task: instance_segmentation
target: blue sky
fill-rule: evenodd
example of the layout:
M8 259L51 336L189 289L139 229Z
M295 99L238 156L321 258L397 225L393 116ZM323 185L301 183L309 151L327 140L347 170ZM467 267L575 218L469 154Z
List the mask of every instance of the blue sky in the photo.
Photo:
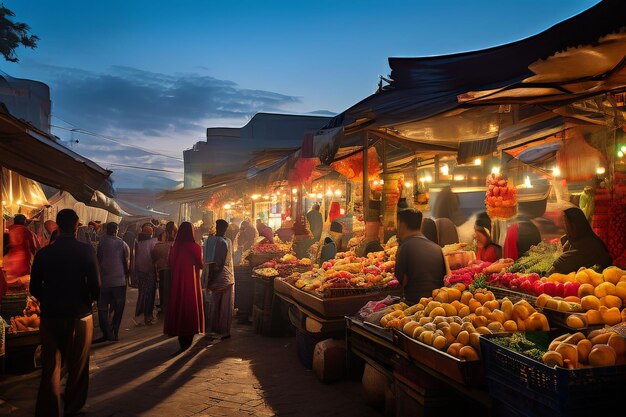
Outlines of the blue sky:
M2 63L0 69L13 76L41 80L52 86L53 124L65 127L75 126L121 139L129 144L151 149L176 157L182 157L182 151L203 138L206 126L240 126L257 111L279 111L305 113L321 110L340 112L373 92L379 75L388 74L387 57L392 56L427 56L479 49L513 41L532 35L595 4L595 0L541 0L509 1L505 0L391 1L196 1L120 0L97 1L8 0L4 3L41 38L36 51L19 49L20 64ZM145 166L182 172L182 162L119 146L95 137L75 135L80 141L73 149L100 162ZM118 186L138 185L162 175L177 179L183 175L154 173L111 167L117 171L115 177ZM69 132L58 129L54 133L69 140Z

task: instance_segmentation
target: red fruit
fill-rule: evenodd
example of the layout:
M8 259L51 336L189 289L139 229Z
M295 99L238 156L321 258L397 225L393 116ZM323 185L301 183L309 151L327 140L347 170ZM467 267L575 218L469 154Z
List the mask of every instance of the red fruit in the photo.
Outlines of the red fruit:
M503 179L500 179L498 182L498 186L503 187L507 185L507 181Z
M544 291L544 287L546 283L541 281L535 281L532 285L533 292L537 295L539 295L543 293Z
M543 293L545 293L551 296L557 296L556 291L556 287L554 282L545 282L543 286Z
M564 284L564 288L563 297L574 296L578 296L578 290L580 286L580 283L576 282L567 282Z
M493 195L495 196L499 196L500 194L500 188L498 187L494 187L493 191Z
M519 286L522 291L526 293L532 294L534 290L533 288L533 284L528 280L524 280Z
M554 296L561 297L563 297L564 291L564 284L559 282L558 282L556 283L555 284L555 288L554 290L555 292Z
M534 273L529 275L528 274L527 279L532 283L533 283L539 280L540 280L540 278L538 274Z

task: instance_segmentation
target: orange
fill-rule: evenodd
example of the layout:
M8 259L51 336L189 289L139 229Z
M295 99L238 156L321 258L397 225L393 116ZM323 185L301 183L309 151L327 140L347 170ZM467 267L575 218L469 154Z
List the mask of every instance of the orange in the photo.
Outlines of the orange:
M579 297L575 296L567 296L569 297L565 297L564 301L571 303L575 303L580 304L581 300Z
M507 320L503 325L505 331L510 332L515 332L518 330L516 322L512 320Z
M582 316L573 315L569 315L566 320L567 326L573 329L581 329L587 326L581 317Z
M588 362L588 358L589 354L593 347L592 343L588 339L584 339L580 341L579 341L577 345L578 357L579 362L582 363L587 364Z
M470 308L467 306L462 306L458 311L458 316L462 318L468 316L471 312L470 313Z
M601 298L600 301L602 305L608 307L608 308L615 307L620 308L622 305L622 299L614 295L608 295L606 296Z
M442 306L442 307L445 311L445 316L449 316L448 317L457 315L457 310L454 306L450 304L444 303Z
M605 282L609 282L614 284L616 285L620 280L620 279L624 273L620 268L612 266L607 268L603 271L603 275Z
M599 298L601 298L608 295L613 295L616 293L616 289L615 285L609 282L603 282L597 286L596 287L594 291L594 295Z
M485 293L477 292L474 294L474 298L482 305L484 305L485 302L488 301L487 297Z
M603 324L603 321L599 311L597 310L588 310L585 314L585 316L587 320L588 325L596 325Z
M584 270L581 270L575 274L575 280L581 284L591 284L591 279Z
M614 366L616 361L616 354L613 348L607 345L601 345L603 344L594 346L589 354L588 361L591 366Z
M464 291L461 296L461 300L460 298L461 303L466 304L464 305L469 305L470 301L474 298L473 297L472 293L468 291Z
M472 299L469 303L469 307L471 312L473 313L475 312L477 308L482 307L482 303L481 303L476 299Z
M625 354L626 352L626 339L615 333L611 334L611 335L607 344L612 347L615 351L616 355L620 356Z
M444 308L442 307L435 307L429 314L429 316L435 318L433 317L440 316L445 316L446 314L446 312Z
M602 306L599 311L601 316L604 323L608 325L613 325L617 324L621 322L621 315L620 310L616 307L609 308Z
M499 308L500 307L500 303L496 300L489 300L484 303L484 307L488 308L491 312L492 311Z
M460 291L456 288L449 288L448 291L449 302L460 300L461 298L461 291Z
M584 297L588 295L594 295L594 290L595 290L594 286L588 283L587 283L580 285L580 286L578 290L578 297L582 299Z
M543 293L537 297L537 299L535 303L538 307L545 307L547 302L547 301L551 299L551 296L547 294Z
M583 297L581 300L581 305L584 310L599 310L601 303L597 296L591 295L590 295Z
M616 291L615 295L619 297L623 300L626 300L626 282L618 282L616 285Z

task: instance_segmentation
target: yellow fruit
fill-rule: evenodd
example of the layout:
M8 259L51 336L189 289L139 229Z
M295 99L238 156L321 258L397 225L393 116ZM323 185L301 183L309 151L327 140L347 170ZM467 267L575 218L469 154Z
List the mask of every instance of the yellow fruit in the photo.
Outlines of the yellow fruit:
M465 346L459 350L459 357L467 361L472 361L479 360L479 357L477 351L471 346Z
M500 322L495 321L488 324L487 328L493 333L503 333L505 330L503 326Z
M457 311L461 309L461 308L465 305L459 302L461 301L455 300L449 303L457 310Z
M488 301L487 295L484 293L480 292L476 292L474 295L474 298L482 305L484 305L485 302Z
M491 312L487 307L481 306L482 307L478 307L475 311L475 313L477 316L481 316L488 317Z
M457 315L457 311L455 307L454 306L450 304L444 303L442 306L442 307L445 311L445 316L453 316Z
M469 305L470 310L473 314L475 312L477 308L482 307L482 303L475 299L471 299L473 300L470 300Z
M591 366L614 366L616 361L616 354L613 348L605 344L600 344L594 346L589 354L588 361Z
M478 352L480 352L480 333L476 332L472 332L471 334L470 332L469 345L472 347Z
M575 275L575 280L581 284L591 284L591 278L587 274L585 270L579 270Z
M622 322L626 322L626 308L622 310L621 314L621 318Z
M512 319L513 315L513 309L514 311L513 303L509 300L504 300L501 304L501 309L504 313L506 319L508 320Z
M618 282L616 285L616 290L615 295L619 297L624 301L626 301L626 282Z
M448 291L449 302L456 301L457 301L461 299L461 291L460 291L456 288L449 288Z
M461 300L460 298L461 303L462 303L469 306L470 300L474 299L473 298L473 294L472 293L468 291L464 291L461 296Z
M468 316L471 312L469 307L467 306L463 306L465 307L460 308L458 312L459 317L464 317Z
M481 327L487 326L488 322L489 324L489 320L486 316L482 316L476 315L472 323L473 323L476 328Z
M543 314L535 312L528 317L525 321L526 331L550 331L549 324L546 318Z
M620 280L620 278L624 275L624 271L623 271L617 267L609 267L605 269L604 270L602 274L603 274L604 281L612 283L616 285Z
M550 299L546 300L545 305L544 307L548 309L557 310L558 310L559 304L559 300L556 299L551 297Z
M557 346L555 351L562 356L564 365L571 369L574 369L578 367L578 351L576 345L571 344L563 342Z
M500 303L496 300L491 300L484 303L484 307L488 308L491 312L492 311L499 308L500 307Z
M545 293L538 296L536 301L535 304L539 307L545 307L547 301L551 299L551 296Z
M568 327L575 329L581 329L586 327L586 324L581 317L582 316L574 315L569 315L566 320L566 323Z
M609 308L614 307L621 308L622 304L622 299L615 295L608 295L606 296L601 298L600 301L602 305L607 307Z
M440 316L445 316L446 312L443 307L435 307L429 314L429 316L435 318L433 317Z
M402 329L403 332L408 335L412 335L416 328L417 328L420 326L418 322L412 321L410 322L405 324Z
M457 336L456 341L464 345L468 345L469 343L470 334L468 331L462 330Z
M604 344L608 343L609 340L612 334L613 333L607 332L606 333L602 333L590 338L590 340L594 346L598 344Z
M607 344L614 349L615 352L617 356L625 355L626 351L626 339L615 333L612 333L609 339Z
M464 345L460 343L452 343L449 347L447 351L447 353L458 358L460 349L464 347Z
M435 336L434 332L430 331L423 331L419 337L420 340L426 344L431 345L435 337Z
M415 329L411 335L414 339L420 339L421 334L426 331L427 331L424 327L420 326L416 328Z
M518 318L522 320L524 320L529 317L530 313L526 306L525 306L518 303L514 305L514 315Z
M552 273L548 278L549 281L563 283L566 281L566 276L565 274L557 273Z
M597 310L588 310L585 314L585 316L587 320L588 325L596 325L603 324L603 321L599 311Z
M496 309L491 312L489 316L488 316L490 320L500 322L498 323L503 323L507 320L506 319L504 312L498 309Z
M584 297L588 295L594 295L594 290L595 290L594 286L588 283L587 283L580 285L580 286L578 290L578 297L582 299Z
M491 329L490 331L487 327L481 326L476 328L476 332L480 334L492 334Z
M613 325L617 324L621 322L621 314L620 310L616 307L608 308L602 306L599 311L601 316L604 323L608 325Z
M614 295L616 291L616 289L615 285L609 282L603 282L597 286L596 287L594 291L594 295L599 298L606 297L604 296L610 295Z
M591 269L587 269L586 272L588 276L589 276L591 280L591 284L595 286L596 287L603 283L604 279L603 275Z
M432 346L437 349L442 350L444 349L447 344L447 341L445 337L443 336L438 336L434 338Z
M450 331L452 335L456 338L461 331L462 329L461 324L454 322L452 323L450 323Z
M504 322L503 326L505 331L510 332L515 332L518 330L516 322L512 320L508 320Z
M588 295L590 296L586 296L581 299L581 305L584 310L597 310L601 307L601 303L599 299L594 295Z
M433 290L433 299L442 303L448 303L449 301L449 295L447 291L441 290ZM436 295L435 296L435 291L437 291Z
M558 353L554 351L548 351L543 355L542 360L544 364L550 367L556 367L554 366L562 367L564 366L563 359L560 353Z
M586 339L582 339L584 340L579 341L577 345L578 357L579 363L587 364L588 362L588 358L589 354L592 349L593 346L590 340Z

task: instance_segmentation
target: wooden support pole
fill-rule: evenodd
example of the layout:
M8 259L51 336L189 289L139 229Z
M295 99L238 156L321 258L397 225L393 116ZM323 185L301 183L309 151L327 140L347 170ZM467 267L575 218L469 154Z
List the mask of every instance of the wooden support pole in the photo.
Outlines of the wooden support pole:
M1 209L0 214L0 225L1 229L0 238L0 255L3 256L4 254L3 249L4 251L4 232L5 228L4 221L4 209L3 204L0 208ZM2 204L1 200L2 200L4 188L3 183L3 170L1 166L0 167L0 204Z
M363 185L362 183L363 191L363 216L365 217L368 215L369 207L370 190L369 187L368 150L369 145L368 132L364 130L363 135L363 155L362 159L363 163L363 170L362 168L363 176Z
M434 172L433 179L435 183L439 183L440 179L440 159L439 155L435 155L434 160Z

